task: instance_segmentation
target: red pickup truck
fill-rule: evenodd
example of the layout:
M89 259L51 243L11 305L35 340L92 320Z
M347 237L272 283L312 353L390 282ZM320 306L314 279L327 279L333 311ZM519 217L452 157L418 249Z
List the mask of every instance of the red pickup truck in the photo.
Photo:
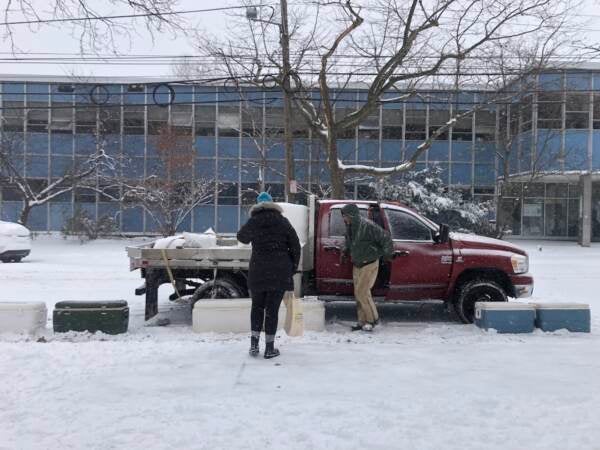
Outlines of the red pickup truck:
M397 204L377 201L317 200L311 198L309 206L305 208L306 221L298 220L298 209L292 222L297 229L303 245L301 262L296 281L298 295L315 295L326 301L353 299L352 267L349 261L340 264L340 253L344 245L345 226L341 214L341 208L348 203L356 203L363 215L390 232L394 245L394 258L389 264L382 266L373 293L377 301L393 302L439 300L453 305L459 318L466 323L473 322L475 301L506 301L508 297L528 297L533 292L533 278L528 272L528 257L525 251L510 242L469 234L450 233L446 225L438 225L407 207ZM164 283L172 283L177 289L170 299L192 294L194 302L203 298L231 298L248 296L246 280L250 249L237 243L233 237L220 236L218 247L199 249L178 249L158 250L149 245L128 248L131 271L140 268L146 284L136 290L136 295L146 294L146 319L157 313L158 287Z

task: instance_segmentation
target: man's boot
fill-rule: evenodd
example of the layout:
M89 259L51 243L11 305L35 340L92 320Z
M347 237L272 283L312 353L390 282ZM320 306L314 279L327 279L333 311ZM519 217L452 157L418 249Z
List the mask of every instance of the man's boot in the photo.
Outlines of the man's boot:
M251 344L249 352L250 356L254 357L258 356L259 352L259 336L252 336L251 339Z
M279 350L274 347L274 337L273 335L273 340L270 340L268 335L267 337L268 341L266 342L266 346L264 354L264 358L267 359L273 358L279 356L280 354Z

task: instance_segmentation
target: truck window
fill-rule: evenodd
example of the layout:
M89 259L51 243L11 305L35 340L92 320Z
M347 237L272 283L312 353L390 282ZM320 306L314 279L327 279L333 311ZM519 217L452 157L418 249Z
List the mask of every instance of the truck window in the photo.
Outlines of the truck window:
M431 231L427 226L411 215L402 211L386 209L386 213L388 217L392 239L398 240L417 241L428 241L432 240L432 235Z
M344 237L346 228L342 216L341 212L341 208L331 208L329 215L329 237ZM361 217L367 218L367 210L361 208L360 211Z

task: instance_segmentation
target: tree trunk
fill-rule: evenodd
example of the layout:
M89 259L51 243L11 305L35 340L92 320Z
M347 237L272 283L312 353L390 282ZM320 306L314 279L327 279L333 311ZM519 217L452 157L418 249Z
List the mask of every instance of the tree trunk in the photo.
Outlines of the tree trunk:
M331 129L325 143L327 148L328 162L330 173L332 192L332 199L345 199L344 174L338 164L338 159L337 142L335 134Z
M28 219L32 206L30 205L26 202L24 202L24 206L20 214L19 218L18 223L26 227Z

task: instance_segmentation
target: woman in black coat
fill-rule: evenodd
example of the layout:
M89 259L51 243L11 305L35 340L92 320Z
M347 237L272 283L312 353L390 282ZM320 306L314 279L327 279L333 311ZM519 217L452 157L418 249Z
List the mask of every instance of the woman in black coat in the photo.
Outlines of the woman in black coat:
M252 244L252 253L249 266L248 283L252 298L251 321L251 339L250 356L257 356L259 351L259 339L264 321L266 339L265 358L272 358L279 355L279 350L273 347L277 329L279 308L285 291L293 290L294 286L292 277L298 266L301 250L298 236L289 221L283 216L281 207L273 202L271 196L264 192L258 196L256 205L251 208L249 221L238 231L237 238L241 243Z

